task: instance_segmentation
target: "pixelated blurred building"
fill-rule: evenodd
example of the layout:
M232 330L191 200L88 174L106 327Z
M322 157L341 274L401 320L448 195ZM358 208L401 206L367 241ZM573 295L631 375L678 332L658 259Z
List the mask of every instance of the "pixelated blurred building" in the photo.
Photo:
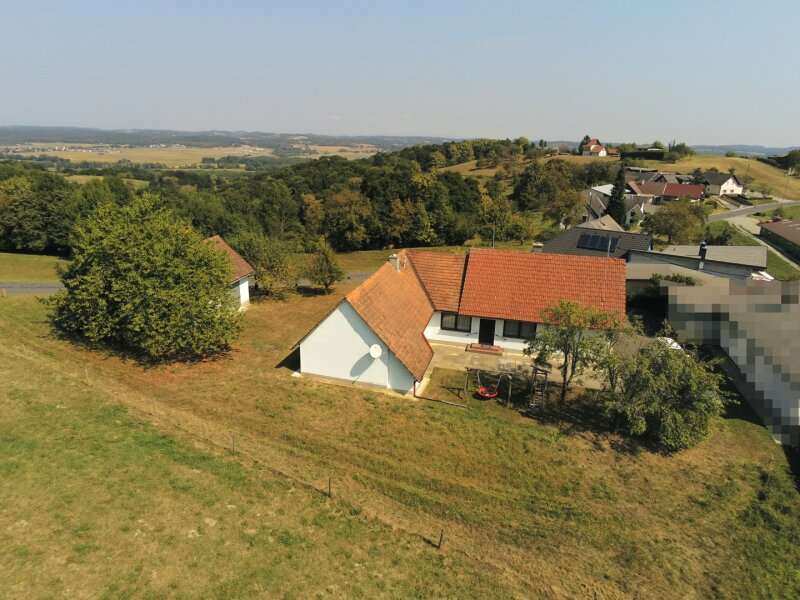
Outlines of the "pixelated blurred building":
M704 279L698 286L665 286L664 290L668 297L668 317L680 339L687 342L711 344L721 347L738 369L740 376L737 386L777 440L784 444L800 445L800 282L757 281L752 279L742 280L716 277Z

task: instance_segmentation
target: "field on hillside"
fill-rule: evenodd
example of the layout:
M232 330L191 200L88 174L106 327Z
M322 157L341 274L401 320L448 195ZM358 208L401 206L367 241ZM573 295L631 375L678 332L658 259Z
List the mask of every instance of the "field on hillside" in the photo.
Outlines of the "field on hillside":
M121 160L128 160L135 163L160 163L172 168L187 167L201 163L203 157L220 158L226 156L259 157L258 156L274 156L274 149L248 146L197 147L193 146L177 147L117 147L82 144L72 144L66 149L61 149L64 145L52 144L37 144L35 149L18 151L18 153L35 156L44 155L51 155L77 162L86 161L108 163L114 163ZM350 159L364 158L376 153L376 147L361 144L352 146L299 145L298 150L307 152L303 156L310 158L328 155L338 155Z
M752 177L756 185L766 186L772 195L793 199L800 199L800 177L789 177L781 170L753 159L749 159L738 157L729 157L714 155L695 155L673 163L665 163L658 161L641 161L644 166L662 170L684 173L690 173L698 168L705 170L715 167L722 172L727 172L730 168L734 168L737 176L742 177L748 176Z
M88 146L79 149L76 144L75 149L59 150L49 150L45 152L31 152L32 155L51 155L77 162L85 161L111 163L123 160L128 160L135 163L159 163L171 167L183 167L200 163L203 157L218 158L225 156L268 156L274 154L271 149L246 146L232 147L141 147L119 148L110 147L99 149L95 146Z
M66 261L52 256L31 255L0 252L0 282L52 282L58 280L56 269L57 265L66 265Z
M484 177L493 177L496 173L499 167L477 168L477 161L473 160L439 169L444 172L448 171L457 172L465 176ZM544 158L545 162L552 160L562 160L569 163L581 165L593 162L618 162L618 157L597 157L579 156L568 154L561 154L561 155ZM529 165L532 161L523 159L520 163L523 167Z
M0 540L9 551L0 555L0 587L25 597L127 595L338 597L687 597L798 597L800 586L796 565L800 563L800 502L783 453L759 424L733 417L716 421L709 439L696 448L672 457L658 455L594 428L591 421L535 420L496 405L471 403L468 410L353 387L295 378L281 365L296 341L337 303L347 286L330 295L290 296L286 301L257 303L245 313L245 332L231 355L215 361L150 368L50 337L42 306L32 298L0 298L0 400L5 418L0 423ZM450 394L446 375L431 393ZM323 498L330 477L334 499ZM443 548L433 548L444 531Z

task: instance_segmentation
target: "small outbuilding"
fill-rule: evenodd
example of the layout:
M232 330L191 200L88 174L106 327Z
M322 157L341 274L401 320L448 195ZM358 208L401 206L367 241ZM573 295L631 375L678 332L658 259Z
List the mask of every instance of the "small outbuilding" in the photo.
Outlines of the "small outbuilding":
M231 269L232 277L229 285L233 298L239 303L240 309L246 308L250 301L250 288L254 283L254 268L239 254L218 234L207 239L206 241L214 246L228 257Z

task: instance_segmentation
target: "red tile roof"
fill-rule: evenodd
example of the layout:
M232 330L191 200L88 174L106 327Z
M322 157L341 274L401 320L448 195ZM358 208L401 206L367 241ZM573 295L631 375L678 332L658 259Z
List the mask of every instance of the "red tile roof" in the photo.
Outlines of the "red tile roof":
M347 301L375 333L417 380L421 381L433 355L433 351L424 336L424 331L433 313L434 309L405 253L399 253L403 267L398 272L392 264L387 263L362 284L346 296Z
M557 304L562 299L625 316L625 261L611 258L549 254L499 250L478 249L470 251L459 312L471 316L542 322L542 310Z
M408 255L435 310L456 312L458 310L465 265L466 256L462 254L456 254L444 252L420 251L409 251Z
M225 242L221 236L216 235L206 239L206 241L214 245L219 250L226 254L230 262L233 278L229 283L235 283L243 278L253 274L254 269L247 261Z
M679 198L686 197L694 199L699 199L703 197L705 188L702 184L690 184L666 183L663 195L669 197Z

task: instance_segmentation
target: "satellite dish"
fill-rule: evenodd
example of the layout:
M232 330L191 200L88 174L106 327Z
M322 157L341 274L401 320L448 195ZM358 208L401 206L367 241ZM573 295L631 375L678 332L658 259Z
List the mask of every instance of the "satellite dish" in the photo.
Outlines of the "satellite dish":
M382 354L382 347L378 344L374 344L370 347L369 352L370 356L374 359L375 359L379 358Z

